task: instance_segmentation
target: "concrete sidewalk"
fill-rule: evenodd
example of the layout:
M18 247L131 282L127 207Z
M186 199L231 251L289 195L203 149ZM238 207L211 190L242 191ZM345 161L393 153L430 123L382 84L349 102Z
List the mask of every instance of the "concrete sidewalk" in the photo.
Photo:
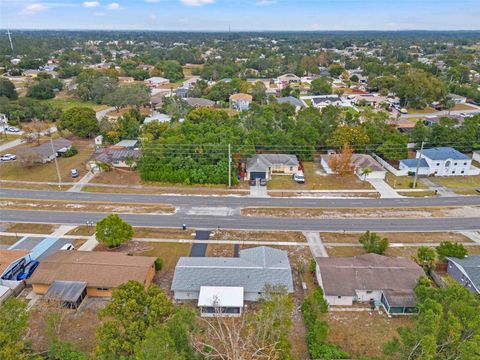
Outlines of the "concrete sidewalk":
M394 189L389 185L382 179L367 179L368 182L380 193L380 197L383 198L401 198L404 196L399 195L395 189Z
M95 174L89 171L76 183L69 189L68 188L67 192L80 192L83 188L85 186L94 178Z
M328 254L320 236L320 232L303 232L304 235L307 240L309 246L313 256L316 258L319 257L328 257Z

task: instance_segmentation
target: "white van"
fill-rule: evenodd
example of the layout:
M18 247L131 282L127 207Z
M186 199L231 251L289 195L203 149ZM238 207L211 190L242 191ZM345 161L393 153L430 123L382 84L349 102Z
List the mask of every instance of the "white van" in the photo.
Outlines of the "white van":
M293 178L295 182L302 184L305 183L305 179L303 171L300 171L296 174L294 174Z
M65 251L75 250L74 246L72 245L74 244L68 243L64 245L63 245L60 250L67 250Z

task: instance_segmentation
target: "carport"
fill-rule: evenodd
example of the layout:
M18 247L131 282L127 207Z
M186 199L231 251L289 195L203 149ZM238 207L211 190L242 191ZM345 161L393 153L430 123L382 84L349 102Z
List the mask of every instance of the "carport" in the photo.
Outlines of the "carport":
M53 301L57 301L61 302L64 307L72 308L77 309L87 294L87 282L65 281L54 281L49 288L44 297L45 300Z

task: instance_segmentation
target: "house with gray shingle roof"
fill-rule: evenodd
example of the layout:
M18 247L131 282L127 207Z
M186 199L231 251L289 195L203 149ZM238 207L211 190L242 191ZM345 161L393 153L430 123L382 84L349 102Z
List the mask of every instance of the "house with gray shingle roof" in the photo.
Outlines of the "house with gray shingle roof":
M284 104L286 103L291 105L295 107L295 111L297 112L301 109L305 107L305 104L299 99L293 96L289 96L285 97L282 97L276 98L276 102L280 104Z
M283 175L293 175L299 173L299 161L295 155L285 154L259 154L255 155L247 161L246 171L247 173L246 180L255 179L263 179L270 180L272 175L272 174Z
M448 258L448 264L447 271L449 275L453 278L459 283L472 292L480 294L480 255L470 255L462 259L456 258Z
M284 286L289 293L293 293L293 283L290 265L287 252L269 247L262 246L241 250L238 257L181 257L176 266L171 289L176 300L198 300L200 307L211 314L214 306L228 307L233 314L239 314L243 305L243 301L256 301L263 296L267 286ZM235 296L231 294L243 294L242 304L239 303L241 296Z

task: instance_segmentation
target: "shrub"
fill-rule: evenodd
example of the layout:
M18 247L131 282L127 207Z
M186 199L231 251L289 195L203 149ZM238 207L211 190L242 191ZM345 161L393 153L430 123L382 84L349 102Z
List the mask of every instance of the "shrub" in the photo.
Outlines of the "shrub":
M363 246L365 250L369 253L383 254L386 250L389 244L388 238L381 238L378 234L374 232L367 231L359 237L359 241Z
M156 271L158 271L162 270L163 266L163 259L159 257L155 260L155 267Z
M67 157L71 157L77 154L78 152L75 147L72 146L72 147L65 152L63 156L69 158Z
M315 259L311 259L310 262L310 271L312 274L316 273L316 263Z
M440 245L436 247L437 255L438 253L438 258L443 261L446 261L446 258L449 257L464 258L467 254L468 256L468 252L463 245L463 244L445 241L440 243Z

